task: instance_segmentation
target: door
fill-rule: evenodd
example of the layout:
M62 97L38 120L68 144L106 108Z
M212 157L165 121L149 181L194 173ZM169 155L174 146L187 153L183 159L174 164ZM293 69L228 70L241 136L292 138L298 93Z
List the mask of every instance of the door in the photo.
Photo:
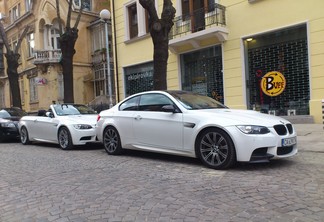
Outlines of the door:
M135 138L135 145L154 148L163 149L168 149L179 150L183 149L183 125L182 121L183 117L182 113L178 113L166 112L162 111L162 106L167 105L173 105L173 102L166 96L161 94L155 93L157 94L149 94L141 96L139 106L139 110L135 114L133 122L133 127Z

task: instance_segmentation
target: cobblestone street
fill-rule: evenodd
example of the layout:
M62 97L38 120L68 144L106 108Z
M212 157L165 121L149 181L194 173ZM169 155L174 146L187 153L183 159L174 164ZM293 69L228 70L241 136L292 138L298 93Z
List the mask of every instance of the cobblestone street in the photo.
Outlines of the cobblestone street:
M74 221L218 221L324 221L324 153L303 150L296 156L289 159L272 161L268 164L239 164L236 168L224 171L218 171L206 168L196 159L129 151L121 156L108 156L100 144L94 144L68 151L59 150L56 145L40 144L24 146L19 143L12 142L0 144L0 222L58 221L56 222Z

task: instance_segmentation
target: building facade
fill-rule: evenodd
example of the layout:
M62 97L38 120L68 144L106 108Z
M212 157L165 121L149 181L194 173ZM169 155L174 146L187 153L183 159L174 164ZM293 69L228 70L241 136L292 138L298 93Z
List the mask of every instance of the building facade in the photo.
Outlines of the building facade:
M47 109L52 102L59 103L64 102L64 86L61 63L60 65L61 53L59 39L59 25L56 8L56 0L0 0L0 11L8 40L11 47L14 47L26 24L30 27L28 33L24 38L21 46L19 50L20 57L18 70L19 76L19 82L22 101L22 108L29 112L35 112L40 109ZM106 51L106 47L104 23L99 18L99 13L103 8L110 9L110 1L106 0L85 0L83 12L78 28L78 38L75 45L75 52L73 64L74 100L77 103L83 103L96 105L96 99L106 93L107 83L107 72ZM6 52L0 41L0 53L1 55L0 64L0 107L8 107L12 105L12 101L8 79L5 69L6 67L6 59L4 59L1 52ZM60 0L60 14L64 28L66 21L68 10L68 0ZM73 0L73 8L71 16L71 25L73 28L81 4L81 0Z
M271 115L288 116L311 116L316 123L322 123L322 99L324 99L324 38L324 15L321 11L324 6L324 0L311 0L312 3L299 0L173 0L173 4L176 9L176 15L173 28L170 33L168 69L167 78L168 89L180 89L193 91L210 96L224 103L231 108L257 110ZM148 19L147 14L137 0L111 1L111 6L113 10L113 30L115 50L115 82L117 98L121 99L134 93L153 89L153 45L148 29ZM163 0L154 0L159 16L163 6Z

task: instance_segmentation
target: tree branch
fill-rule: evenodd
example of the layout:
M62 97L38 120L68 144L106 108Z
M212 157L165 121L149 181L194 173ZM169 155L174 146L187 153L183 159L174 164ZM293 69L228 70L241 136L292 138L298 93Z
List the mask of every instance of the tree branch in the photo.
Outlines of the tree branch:
M5 32L4 27L1 21L0 22L0 34L2 38L4 44L8 53L9 49L10 51L10 46Z
M154 0L139 0L139 1L143 8L144 8L148 11L151 21L156 22L159 20L155 6L155 4Z
M73 0L69 0L68 12L67 16L66 27L68 30L71 26L70 24L71 22L71 18L72 8L72 4Z
M56 7L58 20L59 26L59 33L61 37L62 34L62 23L60 14L59 1L60 0L56 0Z
M15 53L17 54L20 47L21 43L23 39L27 33L30 27L31 26L27 25L22 33L19 38L16 46L14 50Z
M81 0L81 4L77 19L76 20L75 24L73 28L76 29L77 29L79 23L81 18L82 13L84 6L84 0Z

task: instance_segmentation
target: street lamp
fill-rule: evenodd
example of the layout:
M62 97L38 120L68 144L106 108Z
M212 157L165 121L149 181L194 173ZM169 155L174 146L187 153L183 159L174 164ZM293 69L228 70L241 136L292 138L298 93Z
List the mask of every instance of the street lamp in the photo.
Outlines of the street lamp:
M108 28L108 20L110 19L111 15L109 11L110 10L104 9L100 12L100 17L105 23L105 27L106 45L106 58L107 64L108 80L108 84L109 102L109 107L110 109L113 105L112 98L112 87L111 78L110 61L109 50L108 33L109 35Z

